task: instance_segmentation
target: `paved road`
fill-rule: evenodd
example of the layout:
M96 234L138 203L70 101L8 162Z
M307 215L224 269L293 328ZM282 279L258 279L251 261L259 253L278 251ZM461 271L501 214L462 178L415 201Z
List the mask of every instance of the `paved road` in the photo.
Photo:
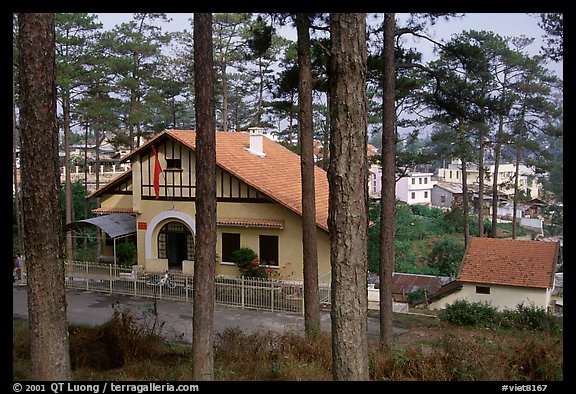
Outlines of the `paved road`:
M121 309L128 308L134 316L150 316L149 312L153 306L153 300L149 298L139 298L127 296L68 289L67 294L68 307L67 312L69 322L78 324L99 325L109 320L113 314L113 306L117 304ZM216 305L214 319L214 332L222 332L227 328L238 328L248 335L260 331L272 331L280 333L291 332L303 334L304 330L304 317L294 314L263 311ZM165 323L161 332L167 339L188 343L192 343L192 303L162 300L157 300L157 306L158 320ZM27 318L27 296L26 287L15 284L13 288L13 318ZM368 325L369 337L377 340L379 331L379 323L377 318L368 318ZM329 311L321 311L321 330L328 332L331 328L330 315ZM394 334L401 334L405 329L394 327Z

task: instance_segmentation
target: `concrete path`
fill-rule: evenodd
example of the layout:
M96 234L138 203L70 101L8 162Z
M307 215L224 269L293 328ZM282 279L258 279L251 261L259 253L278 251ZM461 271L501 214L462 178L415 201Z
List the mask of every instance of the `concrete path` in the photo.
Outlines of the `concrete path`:
M154 305L154 300L149 298L140 298L111 294L84 291L69 289L67 293L67 312L69 323L96 325L102 324L112 317L115 305L122 309L128 308L134 316L144 318L151 322L153 318L152 312ZM263 311L216 305L214 319L214 332L222 332L228 328L238 328L246 334L250 334L261 331L272 331L280 333L293 332L304 335L304 319L301 315ZM191 303L162 300L158 300L156 308L159 322L165 322L161 332L167 340L188 343L192 343L192 321L193 309ZM13 287L13 318L28 318L26 287L16 284ZM379 323L378 318L368 318L369 339L377 339L379 334ZM327 332L331 331L330 311L321 311L321 330ZM407 330L394 326L394 333L398 335Z

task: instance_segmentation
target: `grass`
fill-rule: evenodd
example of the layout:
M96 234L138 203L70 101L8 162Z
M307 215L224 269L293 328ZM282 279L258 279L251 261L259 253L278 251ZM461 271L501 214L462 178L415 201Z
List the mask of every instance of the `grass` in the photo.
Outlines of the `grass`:
M551 381L563 379L563 340L561 330L553 332L523 331L508 329L478 329L455 326L433 317L395 314L395 323L407 329L407 333L396 336L392 351L383 351L375 341L369 345L370 379L376 381L406 381L415 380L438 381ZM117 311L107 324L95 327L70 326L70 356L75 380L113 380L191 381L191 346L166 342L161 338L159 326L143 325L127 311ZM269 331L247 334L237 329L228 329L215 335L214 352L214 369L215 381L332 381L331 338L326 332L312 339L293 333L282 334ZM13 380L27 380L30 363L30 345L27 321L15 320L13 324Z

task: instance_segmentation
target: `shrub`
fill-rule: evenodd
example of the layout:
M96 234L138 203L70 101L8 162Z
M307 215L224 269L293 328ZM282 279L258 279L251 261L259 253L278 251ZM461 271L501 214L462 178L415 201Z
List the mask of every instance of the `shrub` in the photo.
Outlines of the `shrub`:
M460 299L449 305L443 310L439 314L440 319L457 325L468 326L491 327L498 317L497 308L485 301L481 302L480 301L471 303L466 300Z
M124 242L126 243L121 243L116 246L116 257L120 266L127 268L130 268L133 264L133 259L136 253L136 247L133 243L129 242Z
M517 305L516 309L512 310L505 309L500 315L501 317L500 326L508 328L513 328L521 330L533 330L537 331L558 330L560 326L557 321L556 317L549 313L543 308L536 307L533 304L526 306L522 303Z
M272 270L268 268L263 264L260 261L257 254L252 249L247 247L244 247L237 250L232 253L232 259L237 266L241 276L256 278L268 278L273 274Z

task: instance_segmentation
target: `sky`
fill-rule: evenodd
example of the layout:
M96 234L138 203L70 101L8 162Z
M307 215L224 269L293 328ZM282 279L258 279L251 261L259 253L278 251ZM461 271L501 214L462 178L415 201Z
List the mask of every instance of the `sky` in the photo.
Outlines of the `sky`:
M453 17L447 21L441 18L432 26L428 27L426 33L433 39L440 42L449 41L452 35L461 33L467 30L482 30L491 31L503 37L518 37L523 35L529 38L534 38L534 42L525 49L529 55L538 55L543 42L542 36L544 31L537 25L540 20L539 14L515 13L467 13L462 17ZM164 31L175 31L192 30L190 20L194 15L191 13L166 13L171 21L162 25ZM102 23L105 30L113 29L115 25L129 21L132 17L132 13L97 13L98 21ZM435 59L432 44L426 40L410 38L403 44L408 47L415 48L423 55L423 62L427 62ZM563 78L563 62L549 62L548 66L559 78ZM286 26L280 29L279 33L295 41L296 37L295 27ZM409 14L397 13L396 17L401 23L408 18ZM375 20L371 14L367 14L368 22Z
M449 21L439 20L435 25L431 27L429 33L434 38L440 38L447 41L454 34L458 34L465 30L481 30L492 31L504 37L515 37L523 35L529 38L535 38L534 42L527 48L527 52L532 55L538 54L543 43L542 35L543 31L538 25L540 18L536 14L516 13L469 13L461 18L451 18ZM563 77L563 62L559 63L552 62L547 65L561 78ZM428 55L432 57L432 51L427 51ZM428 61L432 59L424 57L424 61Z
M543 42L542 38L543 30L538 26L539 18L538 14L515 13L467 13L463 18L452 18L448 21L440 20L433 26L429 28L428 32L433 39L448 41L452 35L460 33L465 30L485 30L492 31L504 37L511 37L524 35L536 39L527 49L528 53L532 55L538 54ZM167 16L173 20L162 27L166 31L180 31L185 29L191 31L190 19L192 18L193 13L167 13ZM128 13L98 13L98 19L105 29L111 29L117 24L131 20L132 14ZM410 47L417 47L424 55L424 62L434 59L430 44L420 40L420 42L410 43ZM547 66L563 79L563 62L557 63L551 62ZM281 30L291 39L296 40L295 31L289 27L285 27ZM409 14L397 14L397 19L404 19Z

